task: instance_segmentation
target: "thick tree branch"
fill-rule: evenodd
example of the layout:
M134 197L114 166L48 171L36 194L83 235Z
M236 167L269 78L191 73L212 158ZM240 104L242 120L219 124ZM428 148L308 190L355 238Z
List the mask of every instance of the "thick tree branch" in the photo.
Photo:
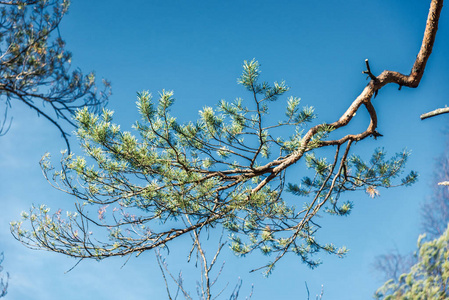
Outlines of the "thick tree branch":
M365 104L370 113L371 119L370 125L366 131L358 135L349 135L344 137L337 141L322 142L322 146L340 144L340 145L348 140L353 140L358 141L374 134L377 126L377 120L374 109L371 103L372 97L384 86L390 83L394 83L403 86L414 88L418 86L424 73L425 67L432 51L438 27L438 23L443 5L443 0L432 0L428 16L422 44L419 52L409 75L405 75L398 72L385 70L377 78L371 73L367 59L366 61L367 71L363 72L370 76L371 80L359 96L354 101L344 114L336 122L329 124L321 124L311 128L305 136L298 150L290 156L284 159L273 162L259 168L260 169L271 167L275 164L279 165L273 169L271 174L252 191L254 193L258 191L274 178L276 175L301 159L311 140L319 131L323 127L327 125L335 129L346 126L355 115L362 104Z

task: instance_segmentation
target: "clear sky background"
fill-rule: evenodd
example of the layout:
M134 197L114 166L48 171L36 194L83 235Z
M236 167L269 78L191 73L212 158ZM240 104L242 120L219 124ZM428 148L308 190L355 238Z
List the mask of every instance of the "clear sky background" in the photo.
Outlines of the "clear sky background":
M236 83L243 61L255 58L261 63L262 79L271 82L284 79L293 88L276 104L283 107L288 95L302 97L302 104L314 106L318 115L315 123L330 122L337 120L368 82L362 72L365 68L364 60L369 57L372 71L376 75L385 69L409 73L421 43L430 1L417 0L339 1L252 1L244 0L214 1L74 0L69 13L63 20L60 31L74 55L72 64L86 72L94 69L99 78L104 77L112 82L113 94L107 107L117 112L114 121L128 130L138 117L135 104L137 91L148 90L154 94L163 89L174 90L177 101L173 113L182 121L196 118L198 111L206 105L212 106L222 99L246 98L250 96L247 91ZM413 150L406 170L417 170L420 174L419 182L411 187L382 190L380 198L372 199L363 193L345 195L345 199L354 200L355 207L350 217L344 218L322 214L319 240L347 246L351 251L344 260L320 253L323 265L311 271L293 255L284 258L269 278L248 271L265 263L267 259L260 255L237 259L227 248L221 257L226 263L221 279L222 287L228 282L227 296L239 277L243 280L241 296L248 295L254 283L253 299L307 299L306 280L312 295L318 294L324 284L324 299L335 300L370 299L373 293L381 284L371 266L375 256L394 248L404 253L414 251L420 230L420 206L432 192L431 180L436 157L442 153L447 139L445 132L448 116L444 115L421 122L418 115L446 105L449 92L449 10L444 7L435 46L419 88L398 90L396 85L384 87L373 102L379 117L378 131L385 135L377 140L367 139L357 144L352 150L368 158L376 147L384 146L390 155L405 148ZM54 212L61 208L73 211L75 199L53 189L43 178L38 162L45 152L51 152L56 163L60 157L59 152L65 145L57 130L26 107L14 103L10 113L14 118L11 131L0 139L0 248L5 254L4 266L11 274L9 293L5 299L29 300L48 299L166 299L165 288L153 254L146 253L137 258L133 257L122 267L128 258L107 259L101 262L84 261L69 273L65 274L77 261L58 254L29 250L14 240L9 231L9 221L20 219L20 212L35 204L47 203ZM182 269L187 277L191 274L186 263L186 249L191 244L185 239L170 244L175 254L167 258L171 270L175 273ZM355 133L363 131L368 124L367 115L360 111L348 130ZM301 175L301 166L294 166L287 172L291 181ZM72 148L79 154L76 138L71 137ZM192 283L189 287L194 295L195 289Z

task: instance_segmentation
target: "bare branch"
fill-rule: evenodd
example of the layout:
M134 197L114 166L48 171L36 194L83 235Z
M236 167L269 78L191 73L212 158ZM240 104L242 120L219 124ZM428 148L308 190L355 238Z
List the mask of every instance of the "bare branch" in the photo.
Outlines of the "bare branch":
M445 108L440 108L427 113L421 115L420 118L422 120L439 115L447 113L449 113L449 107L443 107Z

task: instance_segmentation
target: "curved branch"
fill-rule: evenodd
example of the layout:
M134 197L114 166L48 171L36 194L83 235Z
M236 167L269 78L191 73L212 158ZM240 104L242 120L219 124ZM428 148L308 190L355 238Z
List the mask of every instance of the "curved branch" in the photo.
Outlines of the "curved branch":
M362 92L353 102L339 120L330 124L320 124L311 128L304 137L300 147L297 151L285 159L274 161L258 169L262 170L277 165L272 171L272 173L255 188L251 191L254 193L258 191L281 172L301 159L311 140L324 126L330 126L336 129L346 126L355 115L362 104L365 104L371 116L371 123L366 131L358 135L349 135L337 141L324 142L321 146L328 145L341 144L348 140L360 140L374 134L377 124L377 120L374 108L371 103L372 98L381 88L389 83L397 83L400 87L404 86L414 88L418 86L423 76L426 64L432 51L438 27L438 23L443 5L443 0L432 0L428 16L422 44L419 52L409 75L405 75L398 72L385 70L379 76L372 78ZM366 61L367 69L366 74L372 74L369 68L369 64Z
M20 95L17 95L20 100L38 113L38 115L42 115L42 116L53 124L60 132L66 144L69 155L71 151L70 145L68 139L69 134L62 129L61 125L48 115L36 106L31 103L25 99Z

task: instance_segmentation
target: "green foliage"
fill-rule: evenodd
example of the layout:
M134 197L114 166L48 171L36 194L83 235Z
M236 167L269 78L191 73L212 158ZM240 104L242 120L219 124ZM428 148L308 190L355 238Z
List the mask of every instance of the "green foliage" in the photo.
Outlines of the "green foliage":
M392 280L387 281L375 294L376 299L444 299L449 299L449 226L442 236L433 240L426 242L422 242L425 235L421 235L418 241L418 261L411 269L409 273L402 274L397 283Z
M314 177L304 177L299 185L290 183L287 186L287 190L297 196L305 196L316 195L322 199L329 198L329 206L325 209L327 213L338 215L348 215L353 207L353 203L348 201L344 202L339 206L338 201L342 191L346 191L365 190L368 195L373 198L379 194L377 187L383 187L387 188L392 187L391 180L395 179L401 174L410 153L406 151L396 154L391 158L387 160L385 150L379 147L373 154L371 159L367 162L357 155L350 156L347 160L338 176L336 176L332 182L329 179L329 171L335 166L327 162L327 158L317 158L314 153L306 154L305 158L307 167L315 171ZM412 170L408 175L401 179L401 185L410 185L417 181L418 174ZM330 194L323 191L330 190ZM333 186L338 188L330 188Z
M70 73L71 54L65 47L65 43L58 34L56 38L52 35L57 29L69 6L69 0L12 0L0 2L0 89L6 112L16 100L25 104L59 128L67 143L67 135L57 120L61 119L73 125L72 118L78 108L88 107L94 111L106 101L109 91L109 83L105 82L105 90L97 94L94 74L83 75L79 69ZM5 127L6 117L0 128L0 133L8 131Z
M169 113L174 102L173 91L162 91L155 102L149 92L139 92L137 103L141 118L134 126L140 137L121 130L119 126L112 123L113 112L105 110L101 116L91 113L85 108L77 112L78 136L87 158L70 154L63 155L61 171L54 171L47 154L41 163L45 176L58 188L76 197L79 201L76 214L69 213L66 219L59 213L51 215L47 208L32 208L29 214L23 216L33 227L25 230L22 222L11 223L16 238L32 248L42 248L76 257L101 259L106 257L138 253L158 247L181 235L197 230L211 230L216 227L223 227L230 233L231 249L238 255L245 255L257 250L268 256L276 257L265 266L268 275L277 261L287 253L293 253L312 268L321 263L312 256L321 250L342 257L348 249L330 244L323 245L316 240L315 234L319 227L311 220L325 204L330 214L347 215L353 206L350 202L338 203L341 192L363 189L377 192L376 187L391 187L390 181L402 173L408 153L404 152L387 161L383 150L376 151L371 162L365 163L357 156L348 157L351 140L342 156L339 144L332 162L315 154L334 127L326 124L319 125L311 139L304 138L301 133L306 124L314 119L313 109L309 107L299 108L299 98L291 97L286 100L286 120L273 123L273 116L267 117L268 106L289 90L284 82L271 84L259 81L259 63L253 60L243 64L243 72L238 82L251 92L251 101L247 104L241 97L232 102L220 101L216 109L206 106L200 111L198 120L181 124ZM305 154L306 165L314 175L303 179L301 184L288 184L287 190L296 195L311 196L301 209L283 199L286 168L280 169L292 156ZM286 140L273 134L283 128L283 134L292 133ZM87 213L94 205L99 213L96 218ZM408 184L417 179L413 172L402 184Z

